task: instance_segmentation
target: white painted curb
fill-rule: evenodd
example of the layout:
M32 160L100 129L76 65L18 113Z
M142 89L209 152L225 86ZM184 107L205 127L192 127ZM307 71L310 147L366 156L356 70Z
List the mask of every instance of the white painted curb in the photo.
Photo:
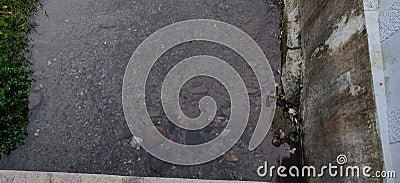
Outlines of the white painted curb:
M148 177L142 177L120 176L115 175L93 174L70 173L58 172L48 172L26 171L0 170L0 183L67 183L103 183L101 182L110 183L255 183L257 182L236 181L228 180L230 181L220 180L211 180L189 179L166 178Z

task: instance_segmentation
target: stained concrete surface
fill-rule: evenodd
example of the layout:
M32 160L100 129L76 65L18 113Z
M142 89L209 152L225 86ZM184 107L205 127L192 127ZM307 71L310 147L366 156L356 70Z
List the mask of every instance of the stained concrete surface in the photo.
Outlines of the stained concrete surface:
M385 83L387 102L388 117L389 127L389 141L392 143L400 143L400 94L399 96L400 91L400 87L398 78L400 78L400 72L398 72L400 65L399 59L400 54L398 51L398 46L400 39L400 32L397 32L391 36L385 41L382 42L383 57L384 63L385 79Z
M388 121L389 137L391 158L393 169L398 174L400 171L400 150L400 84L399 80L400 76L399 67L400 69L400 54L399 50L400 36L400 0L388 0L386 1L380 1L380 15L379 20L380 28L382 54L384 67L384 75L385 79L384 84L385 85Z
M273 127L260 147L250 152L247 147L257 120L257 110L261 102L258 90L250 96L252 112L250 116L249 126L241 140L232 149L237 158L221 157L204 165L189 167L169 164L152 157L142 149L136 149L130 145L132 135L127 127L123 114L121 97L122 81L125 68L133 51L146 37L163 27L179 21L198 18L205 18L223 21L238 27L250 35L260 46L269 60L278 83L280 78L278 72L281 62L279 16L271 1L255 0L250 1L228 0L207 1L203 0L188 1L108 0L48 0L42 2L43 6L34 18L38 25L30 37L34 46L27 56L32 62L33 77L37 80L31 90L31 94L40 94L40 103L31 110L26 143L0 161L0 169L112 174L120 175L176 177L211 179L244 180L257 180L270 181L271 177L259 177L255 170L267 160L271 166L278 165L284 158L289 156L289 145L286 144L278 148L271 145L273 131L280 127L290 131L288 119L283 116L282 109L277 109ZM191 135L168 124L168 120L160 110L160 84L167 71L177 62L191 56L201 54L213 55L227 61L239 72L250 89L258 86L254 78L254 74L238 55L221 45L202 42L192 42L180 45L165 53L153 69L154 77L148 78L147 87L146 102L154 116L154 123L160 124L160 131L164 131L172 140L185 143L193 143L198 140L206 140L219 132L223 126L207 131L209 136L205 136L200 133ZM221 117L228 116L230 111L226 101L226 93L217 82L204 78L197 78L182 88L182 102L185 114L193 117L199 112L197 108L198 100L206 93L214 97L221 107L216 114ZM202 92L192 91L193 87L202 86Z
M299 0L298 2L301 43L304 70L302 72L301 114L304 121L304 156L305 164L317 167L325 166L330 163L338 166L336 159L340 154L347 157L346 166L361 166L368 165L372 167L374 171L381 171L383 167L381 140L376 126L375 105L374 101L368 37L365 27L363 0L352 1L346 0L320 1L316 0ZM322 177L307 177L308 182L382 182L380 178L330 176L326 174Z

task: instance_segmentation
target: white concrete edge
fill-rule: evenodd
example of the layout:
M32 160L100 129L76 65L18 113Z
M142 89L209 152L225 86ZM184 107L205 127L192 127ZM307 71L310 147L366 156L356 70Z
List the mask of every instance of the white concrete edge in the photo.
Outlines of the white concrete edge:
M379 0L364 0L364 10L368 39L370 59L372 74L374 95L376 107L376 113L377 129L379 133L381 141L382 147L383 159L384 165L383 169L389 171L393 170L390 148L388 132L387 108L385 87L384 84L384 68L382 52L380 39L379 20ZM385 179L385 182L391 183L395 181L392 179Z
M1 170L0 171L0 183L51 183L62 183L66 182L77 183L103 183L101 182L110 183L255 183L257 182L243 181L221 180L212 180L190 179L171 178L151 177L141 177L123 176L115 175L93 174L72 173L58 172L49 172L27 171Z

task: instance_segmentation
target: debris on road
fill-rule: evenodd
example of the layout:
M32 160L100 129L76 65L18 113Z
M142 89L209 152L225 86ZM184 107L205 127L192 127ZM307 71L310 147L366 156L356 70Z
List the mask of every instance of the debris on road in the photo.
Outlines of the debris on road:
M139 137L135 136L133 136L131 141L130 144L132 147L136 148L136 150L139 150L140 149L140 145L143 141L143 139Z
M237 156L233 150L229 150L231 151L226 152L223 156L224 159L229 162L234 162L238 161L238 157Z
M295 152L297 149L295 147L293 148L289 151L291 155L292 154L295 154Z

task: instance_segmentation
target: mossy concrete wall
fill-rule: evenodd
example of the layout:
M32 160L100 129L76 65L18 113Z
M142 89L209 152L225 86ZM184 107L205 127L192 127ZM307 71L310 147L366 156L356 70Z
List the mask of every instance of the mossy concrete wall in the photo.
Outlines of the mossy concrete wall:
M300 103L304 134L303 140L305 165L312 165L318 168L329 164L338 165L336 159L338 155L342 154L346 156L348 160L344 166L369 166L374 169L369 172L381 171L383 166L381 144L376 126L376 113L373 93L371 67L369 57L368 37L366 31L362 0L288 0L286 4L290 3L290 7L286 8L286 15L297 14L295 21L299 26L298 36L301 52L301 80L299 84L302 88ZM309 182L382 182L382 179L367 178L362 176L358 177L330 177L327 170L324 177L309 178Z

